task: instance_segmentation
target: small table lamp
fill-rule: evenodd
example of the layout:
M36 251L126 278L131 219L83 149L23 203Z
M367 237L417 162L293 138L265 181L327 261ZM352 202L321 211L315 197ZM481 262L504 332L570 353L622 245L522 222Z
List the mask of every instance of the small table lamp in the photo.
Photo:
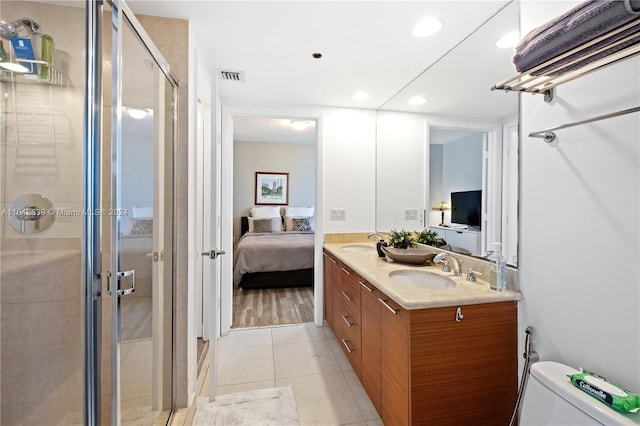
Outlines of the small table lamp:
M450 210L450 206L447 204L443 202L441 202L432 208L432 210L441 211L441 222L438 226L446 226L444 223L444 211L446 210Z

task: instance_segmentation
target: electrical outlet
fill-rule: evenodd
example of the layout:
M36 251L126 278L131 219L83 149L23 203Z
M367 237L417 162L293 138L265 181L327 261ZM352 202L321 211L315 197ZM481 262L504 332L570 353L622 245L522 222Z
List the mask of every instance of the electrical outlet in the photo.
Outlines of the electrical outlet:
M346 209L337 208L333 208L331 209L330 210L330 220L335 221L346 221Z
M419 213L418 215L419 210L417 209L404 209L404 220L409 221L417 221L418 219Z

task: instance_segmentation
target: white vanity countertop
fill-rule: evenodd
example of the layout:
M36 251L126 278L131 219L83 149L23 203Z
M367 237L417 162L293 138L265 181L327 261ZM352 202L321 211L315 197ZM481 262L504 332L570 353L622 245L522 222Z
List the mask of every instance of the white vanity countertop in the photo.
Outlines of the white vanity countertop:
M502 291L491 290L487 281L478 278L476 282L465 281L466 273L456 277L450 272L442 272L441 266L418 266L386 261L385 258L380 258L375 249L375 244L358 243L358 245L370 245L375 250L362 252L346 251L342 248L355 243L325 243L324 248L347 265L363 278L371 283L405 309L409 310L438 307L478 304L520 300L522 295L518 292L508 290ZM423 289L399 283L389 277L390 271L403 270L411 270L420 269L451 278L457 283L455 287L444 289Z

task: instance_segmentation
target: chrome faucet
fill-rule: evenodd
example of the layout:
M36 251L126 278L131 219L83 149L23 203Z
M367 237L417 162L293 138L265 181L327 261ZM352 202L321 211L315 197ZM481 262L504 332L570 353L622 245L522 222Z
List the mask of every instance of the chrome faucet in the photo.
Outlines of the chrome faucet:
M377 242L379 242L384 241L384 237L379 233L378 232L375 232L368 234L367 239L369 239L374 236L377 237Z
M444 263L448 265L449 261L444 259L450 259L452 264L453 270L453 274L456 276L462 276L460 262L458 258L451 253L442 252L435 256L432 263Z

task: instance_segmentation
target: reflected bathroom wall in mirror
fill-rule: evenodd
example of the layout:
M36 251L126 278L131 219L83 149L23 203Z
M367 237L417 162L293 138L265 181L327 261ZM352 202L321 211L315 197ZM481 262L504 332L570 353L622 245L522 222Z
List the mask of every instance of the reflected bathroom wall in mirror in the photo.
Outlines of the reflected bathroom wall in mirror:
M377 110L377 169L376 230L382 232L397 229L417 230L442 225L442 210L432 210L441 201L451 207L451 193L475 190L481 193L481 216L478 224L451 222L452 210L444 210L444 225L442 235L452 236L451 231L476 234L461 247L451 244L453 251L478 256L485 256L495 242L500 242L509 264L517 266L518 110L519 95L491 91L492 84L513 74L513 46L498 48L498 41L519 28L518 2L511 2L478 28L456 47L433 64L425 64L425 71ZM427 101L417 106L409 102L415 96L422 96Z

